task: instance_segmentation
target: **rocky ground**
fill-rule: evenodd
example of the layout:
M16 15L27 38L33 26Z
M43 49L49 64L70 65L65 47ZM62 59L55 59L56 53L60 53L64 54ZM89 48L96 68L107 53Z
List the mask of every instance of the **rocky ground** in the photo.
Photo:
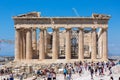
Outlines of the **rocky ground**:
M79 74L74 74L72 75L72 79L70 80L91 80L89 72L85 73L83 75L79 76ZM93 80L109 80L112 75L114 79L114 80L118 80L118 79L120 76L119 74L115 74L108 76L109 75L101 76L95 76L94 74L94 79L92 79ZM64 80L64 78L63 74L57 74L57 80ZM34 76L33 77L29 77L29 78L23 80L32 80L36 77ZM35 80L44 80L46 78L39 78L39 77ZM0 79L1 80L5 77L7 76L1 76ZM14 80L20 80L16 78L15 78Z

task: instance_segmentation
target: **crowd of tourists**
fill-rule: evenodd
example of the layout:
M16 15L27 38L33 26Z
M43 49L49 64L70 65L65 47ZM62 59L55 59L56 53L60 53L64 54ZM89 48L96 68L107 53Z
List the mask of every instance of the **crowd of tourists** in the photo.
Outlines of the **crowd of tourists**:
M81 77L86 71L90 73L91 79L92 80L94 79L94 76L103 76L105 75L110 76L110 80L114 80L113 76L111 76L112 72L112 67L116 65L113 61L105 62L89 62L83 61L85 62L80 61L79 62L69 63L64 64L60 63L61 64L54 65L54 68L52 67L53 65L48 66L50 67L46 66L45 68L38 68L37 70L33 70L32 73L33 78L34 76L33 80L39 80L39 78L42 78L44 80L56 80L57 76L57 74L63 74L64 78L64 80L73 80L72 77L73 74L79 74L79 77ZM15 75L14 77L12 71L10 68L6 68L4 69L0 69L0 75L8 75L8 77L7 78L3 78L3 80L14 80ZM22 72L21 74L17 74L17 78L19 78L19 80L23 80L26 75L26 72ZM109 74L105 74L106 71L109 71ZM61 67L62 69L60 69L60 65L62 65L62 67Z
M83 62L79 61L81 62L77 63L75 61L74 66L74 67L71 65L66 64L64 70L64 79L68 78L67 79L67 80L71 80L71 78L72 74L77 73L78 73L80 77L83 73L83 72L88 71L90 72L91 78L92 79L93 79L93 75L98 76L104 76L106 71L109 70L109 75L113 74L112 73L111 68L116 65L115 64L114 62L108 62L106 63L102 62L98 62L96 63L92 62L86 63L88 62Z
M0 76L2 76L9 75L7 77L2 79L3 80L14 80L14 78L11 68L3 68L5 69L0 69Z

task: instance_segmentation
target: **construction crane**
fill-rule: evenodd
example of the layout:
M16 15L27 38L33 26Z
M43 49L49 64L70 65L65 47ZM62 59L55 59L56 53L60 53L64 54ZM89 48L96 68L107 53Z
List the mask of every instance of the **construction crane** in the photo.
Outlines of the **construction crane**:
M78 18L79 16L79 15L76 9L74 8L72 8L72 9L76 15Z

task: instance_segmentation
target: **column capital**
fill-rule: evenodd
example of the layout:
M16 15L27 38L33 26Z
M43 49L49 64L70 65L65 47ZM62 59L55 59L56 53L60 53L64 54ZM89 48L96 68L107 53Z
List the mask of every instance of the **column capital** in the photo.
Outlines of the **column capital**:
M33 28L29 27L31 28L25 28L26 31L29 31Z
M38 28L34 27L31 29L35 30Z
M58 28L53 28L52 27L53 31L58 31L60 29Z
M94 26L93 25L92 30L96 30L96 27Z
M80 30L81 30L85 29L82 27L77 28Z
M97 28L92 28L93 31L97 30L95 29Z
M66 28L67 31L71 30L71 28Z
M46 29L44 28L38 28L42 31Z
M22 30L22 28L18 27L20 28L16 27L15 26L15 30Z
M22 29L20 28L15 28L16 31L20 31Z
M101 28L105 31L109 28L107 27L106 27Z

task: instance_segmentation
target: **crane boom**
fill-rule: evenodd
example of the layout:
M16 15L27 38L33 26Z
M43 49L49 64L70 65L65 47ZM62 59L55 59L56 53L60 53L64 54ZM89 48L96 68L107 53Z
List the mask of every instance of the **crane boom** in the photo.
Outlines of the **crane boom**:
M76 15L77 16L79 17L79 15L76 9L74 8L72 8L72 9Z

